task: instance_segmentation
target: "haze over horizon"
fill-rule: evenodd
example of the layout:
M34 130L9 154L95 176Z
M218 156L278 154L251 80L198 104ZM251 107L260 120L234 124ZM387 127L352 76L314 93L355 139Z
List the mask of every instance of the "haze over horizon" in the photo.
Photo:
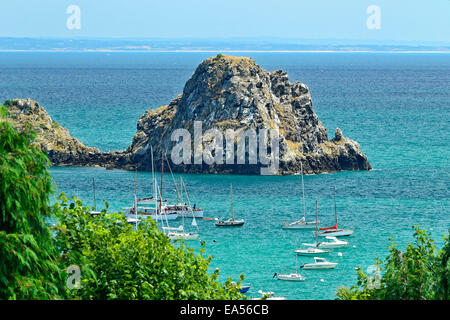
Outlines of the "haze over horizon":
M330 0L311 2L288 0L275 2L250 0L246 1L232 0L224 2L211 2L204 0L193 0L188 2L177 0L163 2L138 0L133 1L115 0L100 0L96 1L80 0L44 0L37 2L19 0L0 3L0 10L3 14L0 23L0 38L116 39L123 40L149 39L197 41L201 40L214 41L251 39L261 41L266 40L276 42L287 41L312 44L330 41L349 44L356 43L392 44L399 43L411 45L450 44L450 0L434 0L432 6L420 0L401 1L373 0L350 0L340 3ZM368 28L368 21L375 12L373 6L379 9L379 25L375 28ZM74 27L68 27L71 22Z

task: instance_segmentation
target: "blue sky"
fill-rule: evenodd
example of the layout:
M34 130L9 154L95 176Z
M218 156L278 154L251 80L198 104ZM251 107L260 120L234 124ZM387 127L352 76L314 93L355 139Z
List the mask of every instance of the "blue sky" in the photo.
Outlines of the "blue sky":
M313 1L291 0L227 0L217 1L195 0L3 0L0 3L0 37L82 37L107 38L111 37L132 38L232 38L236 37L253 38L338 39L346 39L358 41L402 41L420 44L425 41L450 43L450 0L383 0L317 0ZM369 30L365 24L369 16L365 11L369 5L378 5L381 11L381 30ZM69 15L66 11L69 5L78 5L81 11L81 30L70 30L65 26Z

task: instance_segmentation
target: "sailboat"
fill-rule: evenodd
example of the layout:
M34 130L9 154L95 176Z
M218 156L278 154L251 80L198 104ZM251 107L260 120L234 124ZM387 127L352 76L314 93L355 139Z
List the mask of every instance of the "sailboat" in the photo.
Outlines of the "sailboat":
M216 217L215 222L215 226L221 227L224 226L240 226L244 225L245 222L244 219L235 219L234 216L233 202L232 193L232 183L230 186L230 193L231 207L231 211L232 217L227 220L217 219Z
M303 169L302 162L300 162L301 166L301 174L303 201L303 209L304 213L303 217L299 220L290 223L284 222L282 226L282 229L289 229L293 230L300 229L311 229L316 227L316 225L320 224L316 217L316 221L306 221L306 214L305 195L304 186L303 173Z
M296 268L295 273L285 274L281 274L275 273L273 277L274 278L275 276L278 280L291 281L302 281L306 280L306 278L298 273L298 269L297 256L296 257Z
M353 234L354 230L352 229L339 229L338 226L337 210L336 203L336 189L334 186L334 198L335 218L335 225L330 227L320 228L321 232L315 232L320 236L325 237L330 236L334 237L343 236L349 236Z
M318 233L318 224L314 224L316 225L316 240L314 245L306 249L295 249L294 252L298 255L308 256L321 254L325 254L331 252L329 251L318 248L318 243L317 239ZM316 199L316 220L317 222L318 212L318 203Z
M199 237L199 233L185 232L184 227L185 227L184 220L184 216L182 216L182 225L177 228L170 227L167 218L166 221L167 226L163 226L162 229L167 232L166 234L170 240L181 240L179 239L188 240L194 240ZM160 202L159 209L161 213L163 210L163 203L162 199L163 190L162 185L163 187L163 182L164 160L164 152L161 159L161 173L160 196ZM166 212L165 216L174 214L179 215L175 212ZM197 227L198 232L198 226L194 217L192 225ZM166 206L164 206L164 210L168 211Z
M177 196L177 200L175 205L167 205L168 212L173 212L177 213L178 216L189 218L203 218L203 209L194 205L192 208L188 203L184 203L180 202L180 193L181 195L181 200L184 200L183 199L183 184L180 191L180 189L179 183L177 178L176 186ZM185 184L184 186L185 192L189 203L189 196L186 189Z
M93 195L94 205L94 211L93 209L90 213L91 216L96 216L100 215L101 212L100 211L96 211L96 200L95 183L95 178L92 178Z

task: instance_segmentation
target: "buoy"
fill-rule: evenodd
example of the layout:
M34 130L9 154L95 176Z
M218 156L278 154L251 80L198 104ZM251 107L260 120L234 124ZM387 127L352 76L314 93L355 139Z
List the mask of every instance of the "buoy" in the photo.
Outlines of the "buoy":
M353 245L353 248L356 248L356 245Z
M340 252L339 252L336 254L340 257L342 257L342 253Z
M320 279L321 282L325 282L325 280L324 279Z

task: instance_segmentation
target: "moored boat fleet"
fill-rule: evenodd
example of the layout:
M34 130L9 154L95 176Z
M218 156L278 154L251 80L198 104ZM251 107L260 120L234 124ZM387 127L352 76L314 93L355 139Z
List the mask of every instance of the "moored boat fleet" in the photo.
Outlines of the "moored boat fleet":
M137 193L137 171L135 178L134 202L132 206L123 208L127 222L137 227L141 221L149 218L155 221L170 240L195 240L199 238L199 231L197 219L202 219L204 214L203 209L191 204L183 178L175 180L172 174L176 188L176 202L171 203L163 197L164 153L161 160L161 178L157 181L153 168L153 151L152 154L152 191L150 196L138 198ZM340 228L338 224L338 216L336 202L336 191L334 187L334 211L335 221L332 227L320 227L320 222L318 218L318 202L316 201L315 220L307 220L303 176L303 167L301 177L303 200L303 216L293 222L284 222L281 226L282 230L298 230L304 232L311 232L314 237L314 242L302 242L298 248L294 248L293 252L296 260L294 269L283 268L289 272L275 272L273 277L280 281L301 282L307 279L305 275L299 273L299 269L304 270L331 270L336 268L338 262L329 261L325 258L335 249L347 247L349 243L341 238L353 235L354 229ZM230 184L230 218L208 218L202 220L213 220L216 227L243 227L245 219L235 217L233 202L233 188ZM285 297L276 297L273 292L265 292L259 291L263 298L278 300ZM94 207L91 216L99 215L95 205L95 183L93 179L94 199ZM187 231L185 222L187 218L191 219L191 231ZM250 285L246 285L239 288L241 293L245 293L250 289ZM182 219L182 224L176 227L172 226L177 219ZM298 256L306 260L302 264L298 264ZM337 254L342 257L342 252Z

